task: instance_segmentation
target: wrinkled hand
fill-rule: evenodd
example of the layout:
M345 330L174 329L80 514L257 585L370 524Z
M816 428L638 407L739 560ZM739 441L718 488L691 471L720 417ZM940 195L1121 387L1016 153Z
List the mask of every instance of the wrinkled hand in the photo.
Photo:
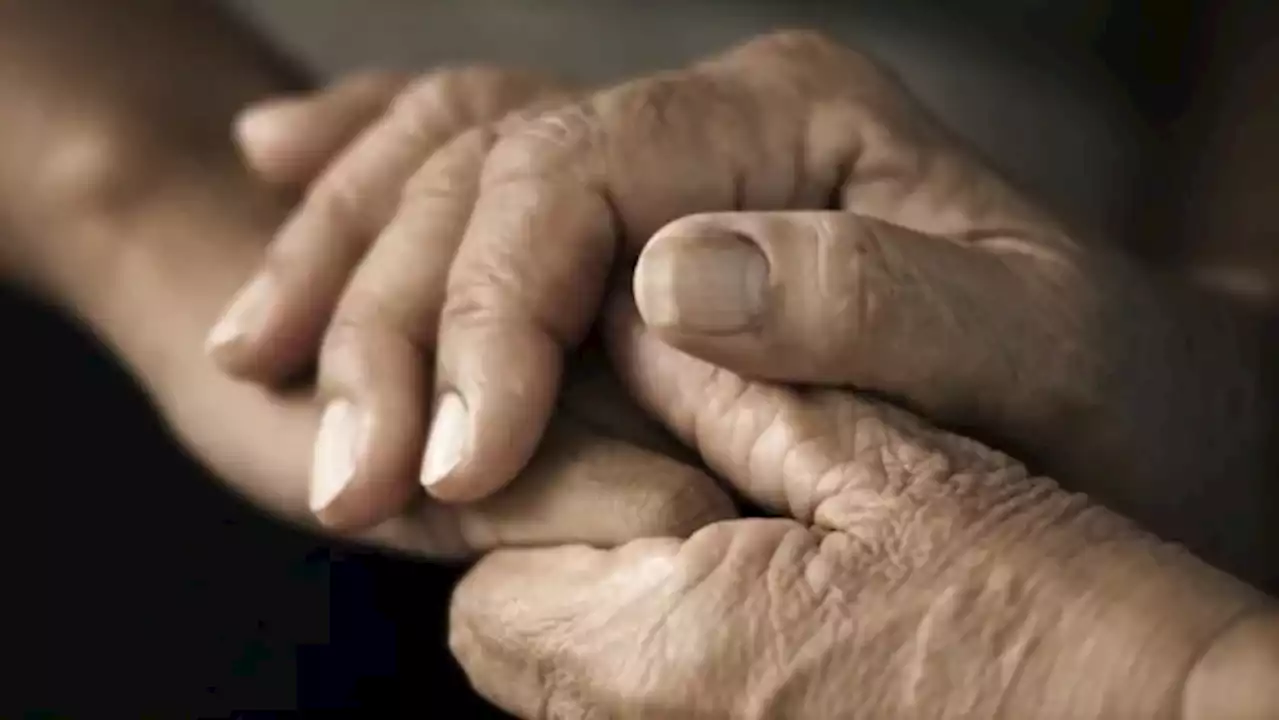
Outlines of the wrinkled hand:
M320 354L321 380L348 417L367 417L366 441L349 476L370 521L412 495L418 475L430 494L448 501L480 498L507 482L533 453L555 401L565 352L588 334L612 265L625 265L649 242L700 247L679 264L654 255L651 282L677 287L664 306L636 287L640 309L665 340L704 359L731 365L756 378L851 384L888 396L946 427L964 428L1225 565L1241 567L1269 504L1259 501L1254 474L1266 443L1244 348L1229 319L1172 291L1107 248L1083 244L965 152L874 64L811 33L779 33L750 42L706 62L562 102L554 90L541 104L459 136L421 163L423 141L366 173L331 171L330 192L316 193L272 251L259 319L242 324L219 356L225 366L258 378L276 378L312 358L344 278L353 271ZM420 399L434 391L436 415L423 463ZM418 368L435 350L434 378Z
M687 539L642 539L609 552L585 547L497 551L481 561L457 588L451 611L450 646L476 688L493 702L523 718L1046 718L1182 717L1183 685L1201 653L1244 612L1272 613L1271 604L1253 590L1082 497L1065 492L1004 454L928 425L907 413L843 389L796 390L755 382L672 349L624 308L612 341L618 368L630 390L738 489L780 518L717 522ZM750 348L739 356L742 367L769 360ZM638 282L651 273L650 248L642 259Z
M223 128L217 131L224 150L175 179L163 164L110 134L97 144L114 143L111 155L134 174L165 177L164 193L138 194L126 213L92 215L78 223L122 259L111 271L113 291L101 302L78 308L127 361L183 443L220 477L265 508L294 519L309 520L307 482L321 406L305 386L283 390L232 381L201 352L200 340L237 284L244 282L281 216L241 168ZM576 540L607 546L648 534L684 533L733 513L728 499L702 472L645 447L661 447L661 440L596 377L584 377L576 392L591 411L566 414L537 458L508 492L467 507L451 507L422 499L360 537L429 558L466 556L499 545L537 545ZM322 92L322 112L312 117L302 99L276 102L274 107L306 116L305 131L290 135L290 145L256 143L269 154L256 156L256 164L272 179L297 191L357 130L371 103L388 103L403 82L395 78L364 76L333 90L339 101ZM456 88L463 99L471 98L466 82ZM447 104L427 107L430 112L451 111Z
M236 134L251 169L283 189L307 187L306 198L273 242L265 268L234 303L228 319L212 336L215 356L248 377L285 379L312 358L305 353L325 338L319 373L320 392L332 399L354 391L369 410L364 448L348 402L330 403L316 443L309 505L329 527L349 531L369 528L419 502L450 518L433 524L448 528L480 512L502 517L488 533L469 520L470 548L552 541L549 533L569 533L608 545L642 532L685 532L733 512L728 499L701 473L669 457L688 454L626 398L592 352L581 357L546 445L515 491L490 502L451 509L422 498L416 483L385 484L411 473L422 443L421 374L428 365L428 336L413 344L397 333L431 323L420 304L444 287L431 278L446 271L449 252L417 243L419 230L464 220L429 207L388 227L379 246L364 257L364 249L389 219L402 186L425 156L433 163L455 163L459 178L480 167L472 141L486 131L484 122L540 97L561 97L544 80L486 67L436 72L414 81L387 74L355 75L321 92L262 103L243 114ZM353 465L349 453L363 450L370 461ZM358 259L360 268L347 286L342 281ZM252 343L256 336L277 341L266 345ZM254 328L271 328L263 336L248 331Z

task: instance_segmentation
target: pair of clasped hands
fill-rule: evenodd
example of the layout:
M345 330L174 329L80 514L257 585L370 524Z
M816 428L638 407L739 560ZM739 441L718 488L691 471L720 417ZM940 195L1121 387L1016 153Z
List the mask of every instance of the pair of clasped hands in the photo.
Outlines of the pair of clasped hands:
M487 552L456 590L450 620L452 649L478 691L520 717L1149 717L1181 712L1204 649L1265 601L1247 586L1101 506L1102 500L1160 531L1180 527L1196 551L1230 560L1234 547L1204 525L1243 492L1206 476L1230 464L1236 417L1221 397L1219 324L1197 317L1115 250L1082 242L968 154L874 63L811 33L778 33L682 69L584 93L527 74L491 69L446 70L415 79L364 73L310 95L276 99L246 110L236 132L250 168L282 193L302 198L249 281L209 335L209 351L227 374L274 388L314 369L323 406L310 482L310 510L328 528L441 560ZM736 496L765 512L742 519ZM940 428L959 428L1011 455Z

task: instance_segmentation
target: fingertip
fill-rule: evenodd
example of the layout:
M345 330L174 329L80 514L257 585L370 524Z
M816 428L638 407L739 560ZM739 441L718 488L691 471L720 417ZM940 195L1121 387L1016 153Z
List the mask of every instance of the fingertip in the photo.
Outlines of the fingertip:
M422 491L416 480L425 437L425 364L419 345L382 325L365 321L347 304L321 342L316 386L320 396L328 399L326 421L333 412L333 424L323 423L317 436L313 478L313 511L326 526L346 531L366 530L401 514Z
M332 527L343 524L344 517L340 505L335 513L333 506L355 478L359 463L366 450L370 423L367 413L345 398L337 398L329 403L322 415L313 450L309 504L311 510L323 524Z
M285 184L311 182L330 161L362 130L384 111L391 100L408 81L399 73L371 72L352 75L328 89L311 94L267 99L244 108L233 120L233 137L250 169L270 182Z
M273 280L267 275L258 273L238 291L206 336L204 350L220 369L233 376L249 379L263 377L262 364L257 361L259 340L269 325L277 291Z
M320 523L331 530L347 533L370 529L404 511L418 490L400 459L419 452L420 446L410 443L392 416L377 413L376 403L337 397L327 404L314 444L309 501L311 511Z
M460 352L462 346L442 343L437 381L442 390L436 400L421 469L421 482L428 494L444 502L470 502L483 499L503 487L528 465L539 445L555 407L562 367L559 347L553 344L538 351L534 345L515 361L507 344L492 345L481 340L479 344L468 342L465 363L443 362L445 356Z
M279 285L276 279L263 274L250 281L231 303L205 337L204 352L223 373L242 380L267 384L289 383L307 367L313 358L323 325L318 318L307 314L307 309L296 305L296 292Z
M459 482L450 476L464 460L471 444L472 428L470 412L462 398L456 391L449 390L443 393L436 402L423 459L421 483L431 494L457 495Z
M297 104L298 100L294 98L273 98L246 106L236 115L233 121L234 136L242 150L253 153L269 145L271 140L279 135L280 118L288 114L289 109Z
M247 107L236 116L233 122L233 138L249 169L268 181L281 183L306 181L311 178L303 176L314 170L315 163L299 145L296 132L299 121L307 114L299 112L303 101L296 98L275 98Z

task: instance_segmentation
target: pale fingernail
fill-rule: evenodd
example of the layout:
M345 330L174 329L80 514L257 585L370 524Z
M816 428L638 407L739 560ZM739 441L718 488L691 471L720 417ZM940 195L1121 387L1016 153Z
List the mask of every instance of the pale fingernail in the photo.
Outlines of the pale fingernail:
M449 391L440 397L428 437L423 465L421 481L424 486L430 487L448 475L462 460L470 435L470 419L467 409L460 396L455 392Z
M351 402L340 399L329 404L322 416L314 449L310 498L310 507L314 513L326 509L350 483L354 476L367 434L367 421L365 415Z
M251 151L257 150L277 139L281 136L281 126L291 110L297 105L294 99L272 99L246 108L234 120L235 137L242 146Z
M645 322L650 326L697 333L731 333L744 331L756 325L764 312L768 298L769 272L768 261L756 245L735 233L717 232L697 237L672 236L656 239L642 254L635 270L634 286L637 308Z
M250 332L256 325L260 324L265 316L271 292L271 280L265 275L259 274L240 290L206 338L206 351L212 352L236 342Z

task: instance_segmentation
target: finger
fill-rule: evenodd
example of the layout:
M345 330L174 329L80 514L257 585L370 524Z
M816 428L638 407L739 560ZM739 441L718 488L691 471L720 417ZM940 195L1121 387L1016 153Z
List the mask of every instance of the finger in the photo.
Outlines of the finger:
M428 491L445 500L464 500L484 496L510 479L533 450L555 400L564 350L580 342L597 311L603 285L617 254L627 255L659 227L675 217L705 210L823 204L838 180L845 155L839 148L816 159L795 156L809 132L808 110L814 100L796 88L813 87L800 59L780 40L737 51L722 61L681 74L628 83L589 100L507 128L487 160L476 206L450 276L438 347L437 407L452 411L439 419L461 446L429 450Z
M349 530L372 525L397 513L421 488L418 479L423 456L429 363L444 295L446 273L471 209L482 162L493 141L493 133L479 127L460 136L433 155L406 185L400 210L357 267L335 311L321 348L317 386L329 407L317 439L312 476L311 508L329 526Z
M638 538L658 536L685 537L711 523L736 516L732 501L708 475L694 467L623 441L608 438L570 419L558 419L551 424L545 441L529 466L501 493L467 505L437 505L456 513L460 533L473 553L496 548L581 543L599 547L614 547Z
M556 396L564 349L579 342L596 313L605 279L616 260L626 261L665 223L692 213L748 209L825 208L835 203L918 230L962 238L981 222L1021 232L1043 224L1010 189L957 150L900 91L899 86L867 60L810 33L781 33L751 42L686 71L629 83L509 129L488 158L476 207L450 275L437 361L437 413L459 445L440 450L426 479L429 492L444 500L480 498L506 481L532 451Z
M972 441L932 429L912 415L891 406L849 394L846 390L801 389L756 381L672 347L641 321L625 290L612 296L607 317L608 349L621 381L641 406L660 420L677 436L696 450L711 470L763 509L812 524L822 504L851 489L874 494L884 490L876 467L886 455L895 457L889 483L904 481L901 470L964 462L969 470L1010 474L1008 457Z
M408 82L408 78L399 73L372 72L353 75L327 89L305 95L267 100L248 107L236 118L235 139L250 169L269 182L286 186L306 186L317 178L326 165L362 131L383 113Z
M488 555L460 582L450 603L449 646L478 693L517 717L668 717L672 716L725 717L761 714L747 711L775 691L766 668L805 635L797 621L808 620L809 603L789 603L785 616L758 623L744 608L774 607L779 589L802 583L806 557L814 552L815 539L807 530L790 520L744 520L711 524L683 543L673 538L641 539L611 551L579 546L534 550L504 550ZM790 709L797 710L813 698L795 692ZM774 703L766 716L791 717L791 713Z
M267 381L281 380L296 372L317 354L320 338L349 275L373 239L394 214L404 182L437 149L466 128L495 119L524 104L546 88L543 82L531 77L482 68L436 73L408 87L383 117L366 131L312 186L301 208L291 217L269 248L264 269L246 285L209 336L209 349L224 370L236 375Z
M638 406L618 380L601 345L590 340L575 356L566 374L566 380L556 412L570 416L598 432L691 464L701 464L697 454L670 434L661 423Z
M634 275L634 294L643 319L658 338L688 353L747 377L787 382L852 385L890 395L942 423L981 422L984 427L1006 428L1038 411L1027 402L1044 397L1036 381L1073 356L1053 335L1062 325L1055 291L1068 264L1055 262L1047 249L1005 238L963 243L921 234L877 220L839 212L786 212L782 213L714 213L678 219L658 232L643 252Z
M572 543L611 548L641 537L686 537L707 524L734 517L735 509L724 491L702 471L668 457L602 436L574 421L559 419L549 428L548 439L518 479L497 495L474 504L446 505L424 498L399 515L360 537L422 557L438 559L465 559L499 547L537 547Z

